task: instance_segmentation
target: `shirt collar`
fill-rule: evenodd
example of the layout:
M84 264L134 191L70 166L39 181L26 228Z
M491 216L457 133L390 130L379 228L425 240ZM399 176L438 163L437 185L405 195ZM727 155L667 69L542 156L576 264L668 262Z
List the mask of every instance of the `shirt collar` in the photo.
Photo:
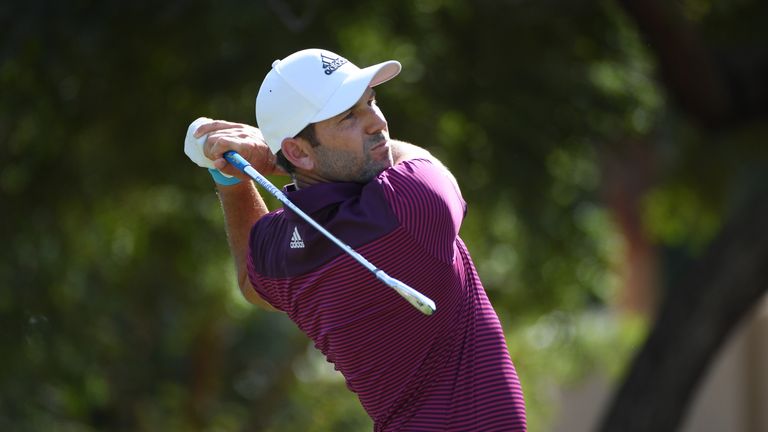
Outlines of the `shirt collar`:
M360 195L362 188L366 185L352 182L332 182L330 183L319 183L303 189L296 189L295 184L289 184L284 187L283 191L294 204L307 214L311 214L327 206L341 202ZM294 219L300 219L300 217L291 210L284 206L284 211L287 218Z

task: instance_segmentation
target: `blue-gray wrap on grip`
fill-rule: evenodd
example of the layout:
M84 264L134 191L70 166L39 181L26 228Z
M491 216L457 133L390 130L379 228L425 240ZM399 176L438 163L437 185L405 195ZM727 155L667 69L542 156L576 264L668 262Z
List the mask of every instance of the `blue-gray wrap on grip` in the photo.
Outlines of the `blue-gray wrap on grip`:
M234 185L240 183L239 179L235 177L227 177L222 174L218 169L208 168L209 172L216 183L222 185L227 186Z

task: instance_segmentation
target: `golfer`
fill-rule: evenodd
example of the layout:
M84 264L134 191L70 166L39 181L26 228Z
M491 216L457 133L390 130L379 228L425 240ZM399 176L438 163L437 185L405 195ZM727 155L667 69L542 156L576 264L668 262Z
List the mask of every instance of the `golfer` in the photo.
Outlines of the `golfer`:
M465 245L458 234L467 206L451 172L426 150L390 138L387 121L377 104L375 87L400 73L401 63L389 61L362 69L331 51L307 48L275 62L263 81L256 100L257 128L243 124L205 119L193 134L200 144L184 150L200 165L210 167L224 211L227 232L243 295L250 301L286 313L345 378L374 423L374 431L525 431L526 425L524 398L497 315L489 301ZM224 152L236 150L262 174L288 173L294 181L283 189L293 203L379 268L435 301L436 313L425 316L287 207L269 212L253 183L223 159Z

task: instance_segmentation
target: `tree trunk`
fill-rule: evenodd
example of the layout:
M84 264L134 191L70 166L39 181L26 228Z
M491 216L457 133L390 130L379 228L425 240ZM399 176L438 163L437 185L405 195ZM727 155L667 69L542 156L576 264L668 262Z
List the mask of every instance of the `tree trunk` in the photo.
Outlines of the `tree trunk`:
M728 223L703 257L693 266L688 278L678 287L670 287L660 309L658 317L645 344L635 358L623 384L614 398L600 429L602 431L673 431L679 426L691 398L714 355L732 330L765 293L768 289L768 194L755 195L748 206Z
M658 164L657 156L647 139L638 139L626 138L611 146L600 146L598 150L601 179L601 194L603 201L609 209L623 240L624 246L622 262L620 293L616 306L623 313L635 314L650 319L655 316L658 300L658 253L643 224L642 215L643 198L657 180Z

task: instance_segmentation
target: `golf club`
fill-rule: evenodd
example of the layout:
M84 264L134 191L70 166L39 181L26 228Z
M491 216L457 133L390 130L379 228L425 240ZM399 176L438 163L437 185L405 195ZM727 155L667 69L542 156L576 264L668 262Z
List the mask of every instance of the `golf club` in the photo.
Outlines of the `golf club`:
M229 151L224 154L225 159L238 169L246 174L285 205L342 249L345 252L370 271L382 282L395 290L418 310L427 315L432 315L436 309L435 303L429 298L402 282L387 275L384 271L377 268L365 258L324 228L290 201L288 197L255 169L240 155L234 151Z

